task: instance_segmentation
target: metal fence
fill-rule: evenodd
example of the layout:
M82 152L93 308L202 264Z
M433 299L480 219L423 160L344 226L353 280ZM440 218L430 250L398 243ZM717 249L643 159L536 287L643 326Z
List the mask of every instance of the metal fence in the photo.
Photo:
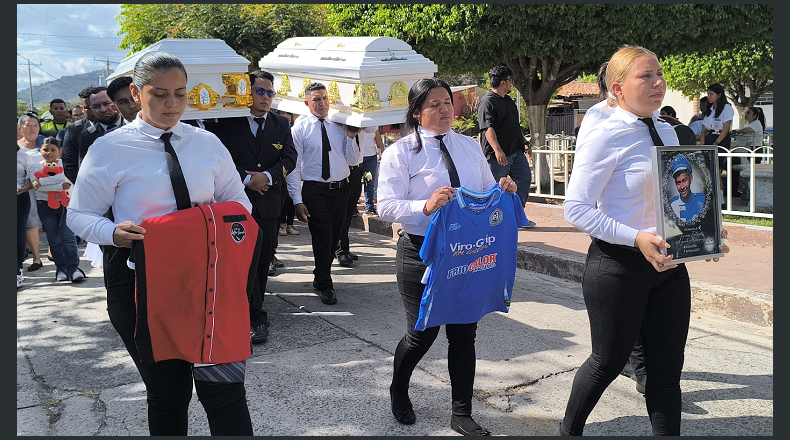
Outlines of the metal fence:
M545 145L538 147L533 145L531 162L533 181L528 195L543 198L565 200L565 190L571 174L575 152L576 137L562 134L546 135ZM773 133L768 133L763 136L761 147L734 145L729 149L719 146L719 158L726 158L726 164L724 168L728 177L735 170L749 170L748 202L745 206L737 200L733 200L732 180L727 177L725 185L726 189L725 206L722 210L723 214L773 218L773 214L756 212L756 180L755 159L760 158L762 163L773 164ZM550 173L549 184L546 189L538 184L545 173ZM538 159L543 156L546 160L547 167L541 166L542 161ZM740 158L741 164L733 164L733 158ZM735 209L737 204L739 208L746 208L747 210ZM538 135L532 134L533 140ZM736 144L742 144L739 140Z

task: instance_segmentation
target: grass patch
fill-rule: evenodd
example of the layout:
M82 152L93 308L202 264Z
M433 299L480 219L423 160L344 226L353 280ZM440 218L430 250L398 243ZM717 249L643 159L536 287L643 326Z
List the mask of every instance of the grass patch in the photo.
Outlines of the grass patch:
M769 218L755 217L723 214L722 217L723 221L758 226L773 227L773 218ZM768 213L773 214L773 210L774 209L770 208L756 210L760 213Z

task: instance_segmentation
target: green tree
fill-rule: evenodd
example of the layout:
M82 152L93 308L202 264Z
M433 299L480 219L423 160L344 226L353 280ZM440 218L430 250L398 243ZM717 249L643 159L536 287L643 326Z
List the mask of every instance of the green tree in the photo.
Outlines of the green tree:
M130 49L130 55L165 38L216 38L224 41L239 54L251 61L251 68L257 68L261 58L275 49L277 45L286 39L297 36L315 36L328 34L330 28L324 22L329 9L324 5L302 4L142 4L124 4L117 18L122 28L118 34L123 36L119 49Z
M487 71L495 64L507 64L513 71L513 82L520 92L528 111L531 133L538 138L534 145L544 145L547 109L551 98L558 89L581 74L593 72L623 44L634 44L647 47L661 57L680 53L707 52L717 47L733 47L739 44L756 42L759 38L752 33L738 31L743 28L758 29L769 35L773 33L773 5L715 4L527 4L523 5L471 4L354 4L350 5L332 5L329 20L338 35L390 36L402 39L439 66L439 74L450 74L470 71ZM550 175L543 173L542 185L548 185Z
M679 91L688 98L697 98L704 94L708 86L714 83L722 84L729 99L739 114L741 127L745 122L744 115L746 108L753 106L760 95L773 90L773 39L767 42L740 46L734 49L699 53L675 55L665 58L662 62L668 86Z
M20 100L17 100L17 117L21 116L27 109L28 111L28 103L25 102Z

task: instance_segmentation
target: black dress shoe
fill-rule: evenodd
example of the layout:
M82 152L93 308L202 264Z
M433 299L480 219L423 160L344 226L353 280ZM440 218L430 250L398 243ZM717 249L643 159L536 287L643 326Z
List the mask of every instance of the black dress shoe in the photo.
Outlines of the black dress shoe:
M399 423L409 425L416 423L416 416L413 410L411 402L406 397L408 404L407 408L400 409L396 409L395 406L393 396L392 386L390 386L391 410L393 415Z
M276 270L274 262L272 261L269 266L268 276L273 276L276 274Z
M323 304L332 305L337 303L337 301L334 290L330 288L320 290L319 296Z
M267 342L269 332L267 324L261 324L251 328L251 342L254 344L259 344Z
M356 254L352 252L348 252L347 255L351 257L352 260L358 260L359 257L358 254Z
M277 259L275 255L273 258L274 267L276 268L280 268L284 267L284 264L278 259Z
M353 260L351 256L349 254L345 253L338 253L337 256L338 261L341 266L346 267L351 267L353 264Z
M452 415L451 420L451 428L455 431L460 433L465 436L490 436L491 432L479 426L470 416L464 417Z

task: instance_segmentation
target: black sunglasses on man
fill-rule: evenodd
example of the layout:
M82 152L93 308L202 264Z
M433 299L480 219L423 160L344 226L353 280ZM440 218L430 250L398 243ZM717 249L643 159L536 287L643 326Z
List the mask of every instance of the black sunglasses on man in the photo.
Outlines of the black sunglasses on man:
M254 89L257 95L267 95L271 98L272 98L276 95L276 91L272 90L265 90L264 88L260 87L255 87Z

